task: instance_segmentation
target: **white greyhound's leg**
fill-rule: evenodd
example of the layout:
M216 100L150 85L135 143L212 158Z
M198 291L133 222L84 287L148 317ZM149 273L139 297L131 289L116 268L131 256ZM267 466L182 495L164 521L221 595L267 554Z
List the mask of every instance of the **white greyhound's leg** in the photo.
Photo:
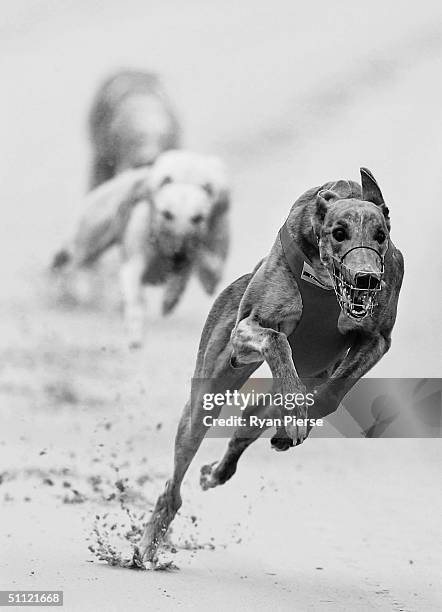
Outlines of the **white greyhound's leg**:
M197 271L198 277L204 289L208 295L212 295L220 281L224 265L224 260L217 254L212 252L207 249L202 249L197 260Z
M171 274L166 284L162 306L162 314L167 315L171 313L178 303L187 285L191 270L191 266L187 266L176 273Z
M148 238L151 224L151 208L148 202L140 201L133 210L124 233L122 244L122 255L123 261L120 276L124 305L125 320L131 348L138 348L142 345L145 328L145 305L143 281L143 275L148 266L151 255Z
M131 258L123 263L120 273L121 286L123 297L125 322L129 340L129 344L131 348L137 348L141 347L143 342L145 329L145 302L142 279L145 266L144 257L138 256Z

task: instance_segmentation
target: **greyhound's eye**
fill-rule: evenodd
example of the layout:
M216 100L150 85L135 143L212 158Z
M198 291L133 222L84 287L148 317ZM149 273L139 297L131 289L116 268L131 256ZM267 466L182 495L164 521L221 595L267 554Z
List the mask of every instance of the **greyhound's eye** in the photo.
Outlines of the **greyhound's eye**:
M343 228L339 227L337 228L335 228L332 233L333 237L336 241L341 242L345 240L347 236L346 237L346 232Z
M166 210L164 211L162 211L162 213L163 217L167 220L173 220L174 216L170 211Z
M385 241L386 237L385 232L382 230L378 230L375 235L375 240L380 244L381 244Z
M197 214L191 217L191 219L192 223L196 225L201 223L204 219L204 216L201 214Z

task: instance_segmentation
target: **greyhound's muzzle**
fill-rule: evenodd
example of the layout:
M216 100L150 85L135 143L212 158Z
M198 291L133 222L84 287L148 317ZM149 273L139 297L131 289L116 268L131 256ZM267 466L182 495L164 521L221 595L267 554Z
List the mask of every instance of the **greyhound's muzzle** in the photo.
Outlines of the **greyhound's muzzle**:
M382 280L384 272L384 257L377 251L370 247L359 246L361 247L355 247L346 252L340 259L333 257L331 269L328 270L335 290L336 295L342 311L351 319L360 320L372 315L377 303L378 295L382 287ZM358 270L344 263L345 258L352 252L358 249L365 249L375 253L376 266L376 270ZM372 259L374 255L370 252Z

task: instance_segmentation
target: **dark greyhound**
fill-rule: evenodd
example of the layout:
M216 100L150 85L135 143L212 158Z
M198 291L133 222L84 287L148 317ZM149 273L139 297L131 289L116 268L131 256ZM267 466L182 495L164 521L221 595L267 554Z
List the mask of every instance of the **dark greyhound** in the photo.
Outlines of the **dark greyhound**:
M90 190L128 169L151 165L163 151L180 148L181 129L174 109L159 77L152 73L133 70L122 70L107 79L98 90L92 105L89 118L90 139L93 150L93 160L90 181Z
M176 435L174 472L158 500L134 556L134 563L156 562L158 549L170 524L181 505L180 487L184 476L208 429L204 422L203 396L207 393L239 389L264 360L268 363L279 392L286 394L306 391L305 382L308 377L323 377L323 383L317 386L314 405L308 409L308 417L321 418L333 412L354 384L372 368L389 349L403 275L403 256L390 239L389 212L377 183L370 171L361 168L362 187L355 182L342 180L311 189L296 201L268 256L251 273L240 278L221 293L210 312L203 331L193 380L204 380L185 407ZM221 462L202 467L201 482L204 489L225 483L235 472L239 458L248 446L262 434L263 428L251 425L236 429ZM306 422L307 408L302 406L295 411L301 422L289 427L278 427L271 441L274 448L284 450L303 441L309 432ZM274 413L274 406L247 408L248 415ZM217 417L221 409L215 406L210 415Z

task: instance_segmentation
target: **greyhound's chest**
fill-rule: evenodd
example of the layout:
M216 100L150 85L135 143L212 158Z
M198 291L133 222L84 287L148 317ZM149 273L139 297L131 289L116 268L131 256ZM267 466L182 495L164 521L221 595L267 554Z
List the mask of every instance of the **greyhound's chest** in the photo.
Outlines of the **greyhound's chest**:
M158 285L165 283L171 274L178 274L182 271L189 265L190 261L188 254L184 252L182 253L178 252L173 255L166 255L158 251L149 261L146 265L142 279L143 284Z
M280 233L285 256L297 283L301 295L303 306L301 318L296 328L288 337L295 366L300 377L305 378L317 376L331 367L344 356L354 341L354 334L350 332L344 335L338 330L338 319L341 311L334 290L325 288L315 276L314 271L304 254L293 242L283 228Z
M345 335L341 334L338 329L338 321L340 310L334 291L328 291L314 287L305 287L301 278L299 285L303 303L303 310L301 318L295 330L287 337L292 350L293 360L300 378L313 377L327 370L343 357L353 342L353 334L349 333Z

